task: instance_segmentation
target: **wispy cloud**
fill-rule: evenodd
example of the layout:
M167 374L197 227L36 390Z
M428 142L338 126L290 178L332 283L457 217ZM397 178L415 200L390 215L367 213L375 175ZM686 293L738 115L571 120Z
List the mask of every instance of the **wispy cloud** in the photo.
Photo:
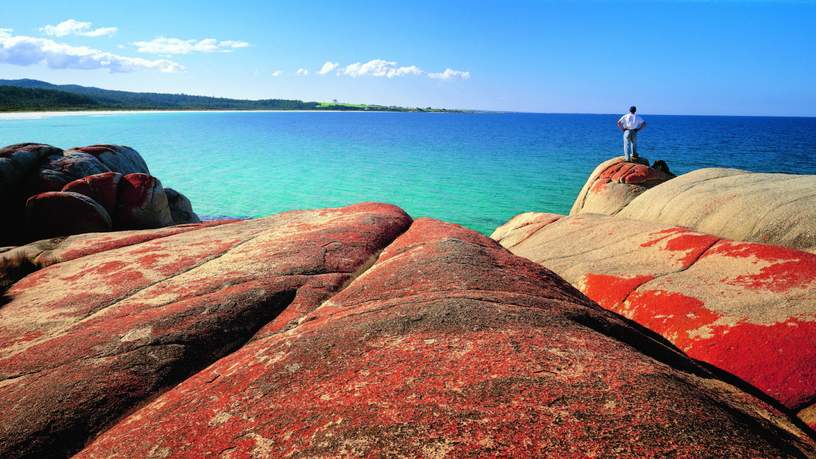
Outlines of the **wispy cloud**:
M139 41L132 43L137 47L137 51L142 53L161 54L187 54L197 52L204 53L227 52L231 52L236 49L245 48L250 46L249 42L232 40L224 40L220 41L212 38L208 38L199 40L162 37L158 37L148 41Z
M433 73L429 73L427 77L434 79L448 80L453 79L458 79L465 80L470 78L470 72L466 71L462 71L456 70L450 68L446 68L443 72Z
M300 68L296 71L296 75L301 76L307 76L309 73L310 72L306 69L304 68Z
M391 61L382 59L374 59L367 62L358 62L341 67L337 62L327 61L322 67L319 72L322 76L336 70L336 74L342 76L349 76L355 78L367 76L388 78L388 79L405 76L417 76L426 75L430 78L435 79L447 80L456 79L465 80L470 78L470 72L451 69L447 67L444 71L438 72L428 73L415 65L404 66L399 64L395 61Z
M37 64L42 64L54 69L106 69L112 73L121 73L139 70L157 70L163 72L177 72L185 69L181 64L165 59L151 60L140 58L123 56L83 46L79 47L57 42L50 39L18 35L13 35L11 29L0 29L0 63L4 63L25 66Z
M89 37L99 37L112 35L117 32L118 27L102 27L94 29L91 22L80 21L73 19L69 19L55 25L47 25L39 29L47 35L57 37L62 37L70 35L75 35Z
M336 69L339 65L337 62L326 61L321 68L318 73L321 75L325 75L331 72Z
M367 76L393 78L408 75L421 75L425 72L416 66L398 66L397 62L393 61L388 61L381 59L375 59L364 63L358 62L345 66L339 74L350 76L355 78L358 77Z
M283 71L281 70L275 70L271 72L271 76L276 77L278 77L282 75L283 73Z

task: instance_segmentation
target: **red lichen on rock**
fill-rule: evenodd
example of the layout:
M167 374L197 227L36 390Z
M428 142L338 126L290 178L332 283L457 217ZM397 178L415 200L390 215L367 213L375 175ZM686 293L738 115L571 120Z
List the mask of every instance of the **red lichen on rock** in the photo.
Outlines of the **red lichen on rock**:
M718 319L719 315L705 307L704 303L698 299L675 292L670 292L658 290L647 290L643 291L637 291L630 295L625 305L617 309L617 311L667 338L680 348L687 351L698 338L689 336L690 333L712 323Z
M387 205L368 204L316 212L293 212L273 217L188 231L51 265L35 273L36 283L23 279L6 292L11 301L0 308L0 343L15 335L38 332L37 338L0 348L0 441L0 456L69 455L107 424L143 400L242 345L297 297L298 289L307 284L316 291L301 294L297 311L303 315L322 302L321 288L330 293L374 257L376 253L407 228L411 220L401 209ZM82 239L86 248L97 246L86 236ZM157 232L138 233L155 237ZM331 281L332 274L343 282Z
M0 331L0 348L10 348L15 345L20 343L24 343L32 341L38 338L44 334L36 330L32 330L21 334L13 333L6 334Z
M226 452L235 457L438 456L653 456L670 455L767 456L814 453L814 443L768 406L723 384L678 368L694 369L694 363L668 345L590 302L553 273L529 261L515 257L484 237L456 226L423 219L383 251L376 263L289 331L257 339L166 392L117 423L94 440L77 457L144 457L158 451L167 456L203 457Z
M613 309L666 337L690 356L708 363L736 375L779 401L792 410L816 396L813 384L816 379L816 321L791 318L782 322L769 324L760 324L741 321L732 325L721 324L721 315L705 307L701 300L678 293L655 290L647 290L634 292L623 307Z
M621 161L610 166L598 175L596 182L607 183L612 182L639 185L657 181L659 182L667 180L671 177L667 174L643 164Z
M610 275L589 273L585 275L582 291L588 296L605 308L616 310L616 306L623 302L629 294L641 285L654 278L650 275L644 275L629 277L616 276Z
M123 207L132 207L142 205L146 198L146 195L155 187L156 178L147 174L137 173L124 175L123 187L120 193L119 199Z
M613 158L599 165L592 173L582 189L569 214L589 213L611 215L617 214L639 195L651 188L672 178L673 175L639 163L626 162L621 158Z
M117 199L117 211L114 217L116 226L123 229L155 228L172 225L173 222L167 199L160 181L155 177L141 173L133 173L123 176L120 182L119 191Z
M674 252L685 252L684 256L681 260L682 265L681 269L687 268L697 260L707 250L720 239L715 236L695 232L687 228L681 227L672 227L652 234L650 240L641 244L641 247L651 247L663 242L662 250Z
M106 172L85 177L69 183L63 187L62 191L69 191L79 193L89 197L93 199L99 203L107 210L110 215L114 215L116 210L117 198L119 182L122 176L121 174L114 172Z
M816 255L798 250L772 245L745 242L723 241L713 247L707 256L718 256L750 259L753 263L762 265L759 273L742 275L724 281L730 284L754 290L767 290L775 292L784 292L797 288L806 288L816 284Z
M158 229L127 231L118 231L102 237L97 235L87 237L80 235L70 238L62 245L47 255L48 262L43 265L47 266L59 262L68 261L96 253L108 251L127 246L139 244L143 242L187 232L235 222L239 220L218 220L196 224L180 225Z
M710 339L693 342L688 346L687 353L692 357L704 360L718 367L737 375L792 409L800 409L803 404L812 402L816 394L814 383L816 379L816 322L792 319L769 325L746 323L739 323L732 326L718 326L712 327Z
M610 180L605 180L597 179L593 184L590 190L593 192L598 193L604 191L607 187L610 182Z
M101 145L94 145L74 148L73 150L77 150L86 153L97 155L104 153L117 153L115 146L111 145L99 144Z

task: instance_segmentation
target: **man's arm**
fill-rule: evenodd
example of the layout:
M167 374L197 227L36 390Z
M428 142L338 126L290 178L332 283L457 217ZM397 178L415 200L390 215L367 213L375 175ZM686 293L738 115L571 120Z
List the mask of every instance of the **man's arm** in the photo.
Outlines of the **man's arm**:
M644 120L638 128L637 131L641 130L646 127L647 124L645 120Z
M623 126L622 120L620 118L617 122L617 126L621 132L625 132L625 130Z

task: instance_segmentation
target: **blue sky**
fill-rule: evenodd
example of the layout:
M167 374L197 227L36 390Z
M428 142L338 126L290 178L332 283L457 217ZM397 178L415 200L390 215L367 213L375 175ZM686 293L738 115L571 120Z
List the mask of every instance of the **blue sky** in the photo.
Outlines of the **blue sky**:
M645 113L684 114L721 114L816 115L816 1L614 1L574 2L532 1L339 1L335 2L209 1L118 2L114 1L9 2L0 15L0 78L35 78L57 83L74 83L115 89L198 94L245 98L289 98L439 107L546 112L617 113L634 103Z

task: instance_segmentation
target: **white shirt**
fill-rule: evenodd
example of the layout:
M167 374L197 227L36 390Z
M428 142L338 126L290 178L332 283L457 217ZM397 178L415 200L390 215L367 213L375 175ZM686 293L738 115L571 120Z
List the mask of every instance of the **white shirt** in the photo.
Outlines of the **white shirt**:
M623 128L627 130L640 128L644 122L643 118L635 114L627 113L620 118L619 121L623 127Z

